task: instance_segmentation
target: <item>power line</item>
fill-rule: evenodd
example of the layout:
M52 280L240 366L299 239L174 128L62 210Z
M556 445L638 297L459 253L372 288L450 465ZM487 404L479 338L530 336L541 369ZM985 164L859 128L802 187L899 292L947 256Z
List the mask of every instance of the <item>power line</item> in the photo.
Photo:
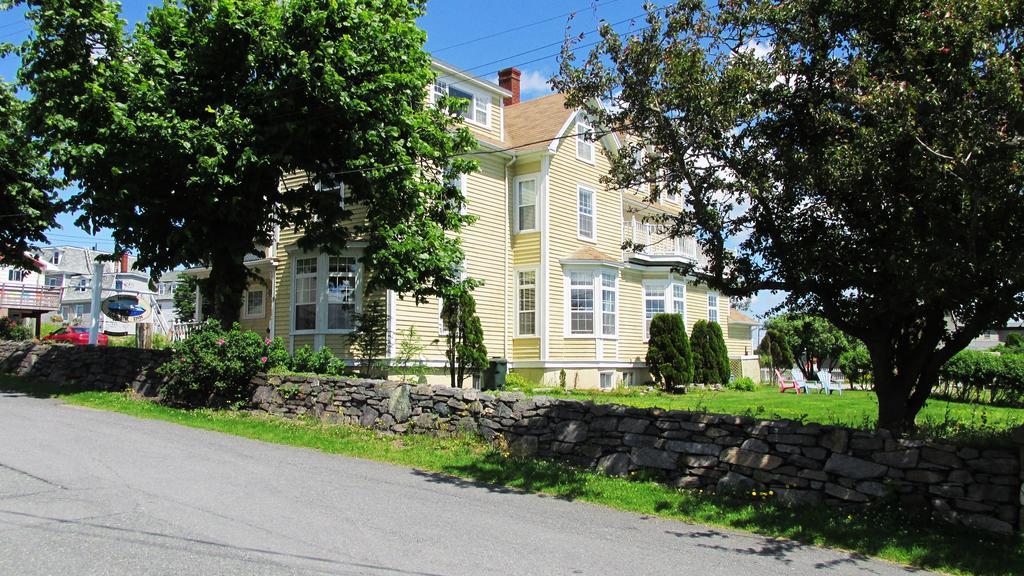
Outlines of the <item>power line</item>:
M588 6L562 14L511 28L499 31L455 44L443 47L432 51L433 54L464 46L485 40L505 35L514 32L526 29L560 19L570 17L581 11L600 8L604 6L622 1L623 0L607 0L606 2L594 3Z

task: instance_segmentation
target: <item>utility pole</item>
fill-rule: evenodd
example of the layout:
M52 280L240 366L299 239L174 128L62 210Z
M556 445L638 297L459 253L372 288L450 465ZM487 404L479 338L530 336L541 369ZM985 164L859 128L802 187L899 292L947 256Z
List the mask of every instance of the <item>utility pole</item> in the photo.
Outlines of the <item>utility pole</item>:
M89 334L89 345L96 345L98 342L98 338L100 322L102 295L102 282L104 263L99 261L94 261L92 288L92 299L91 318Z

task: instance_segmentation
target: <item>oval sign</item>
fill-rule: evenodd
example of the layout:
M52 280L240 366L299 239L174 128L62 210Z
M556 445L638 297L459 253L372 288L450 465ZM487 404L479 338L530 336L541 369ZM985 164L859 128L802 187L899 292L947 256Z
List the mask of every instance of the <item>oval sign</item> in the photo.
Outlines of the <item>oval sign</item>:
M152 310L146 307L142 304L137 296L123 294L109 297L104 300L101 305L101 309L104 314L112 319L120 322L133 323L139 323L148 320L151 316Z

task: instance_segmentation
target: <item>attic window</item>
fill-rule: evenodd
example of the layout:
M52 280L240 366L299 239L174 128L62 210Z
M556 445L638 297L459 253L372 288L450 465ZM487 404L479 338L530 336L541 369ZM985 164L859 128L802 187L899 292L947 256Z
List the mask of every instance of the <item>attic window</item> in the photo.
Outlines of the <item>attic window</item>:
M340 180L336 174L332 174L328 179L319 181L316 186L317 191L337 195L339 199L339 204L341 208L345 208L345 184Z
M487 99L476 95L470 92L449 86L447 91L451 97L467 100L468 102L460 111L460 115L469 120L487 127L489 119Z
M578 159L592 163L594 162L594 135L592 126L584 119L581 116L577 121L577 132L576 136L577 154Z
M50 262L54 265L59 265L62 258L62 254L60 250L56 250L51 254Z

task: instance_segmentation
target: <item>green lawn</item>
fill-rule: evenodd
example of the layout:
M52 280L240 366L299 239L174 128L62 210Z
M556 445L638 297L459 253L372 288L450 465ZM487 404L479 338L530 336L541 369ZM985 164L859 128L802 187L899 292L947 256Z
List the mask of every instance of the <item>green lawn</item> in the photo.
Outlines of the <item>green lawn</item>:
M813 544L840 548L914 566L951 573L1002 576L1024 574L1024 549L1019 540L997 539L936 522L927 517L911 517L883 505L844 514L833 508L791 509L776 505L769 494L731 498L678 490L640 479L628 480L604 477L555 462L512 459L501 449L472 438L436 438L424 436L386 436L366 429L321 424L313 421L290 421L227 411L171 409L121 393L63 392L59 395L68 403L153 419L275 443L316 449L325 452L387 462L472 480L603 505L631 512L741 530ZM42 396L54 394L55 390L15 378L0 376L0 389L15 390Z
M779 393L777 388L764 386L750 392L723 390L718 391L695 389L686 394L642 393L636 390L610 392L582 391L566 392L559 389L527 389L528 394L588 400L601 403L615 403L638 407L656 407L672 410L682 410L750 416L769 419L783 418L860 428L873 428L877 414L877 400L874 392L849 390L843 392L842 396L818 394L797 395L790 391ZM1001 436L1008 430L1024 424L1024 409L968 404L934 399L929 401L917 419L923 433L953 439L961 438L975 440Z

